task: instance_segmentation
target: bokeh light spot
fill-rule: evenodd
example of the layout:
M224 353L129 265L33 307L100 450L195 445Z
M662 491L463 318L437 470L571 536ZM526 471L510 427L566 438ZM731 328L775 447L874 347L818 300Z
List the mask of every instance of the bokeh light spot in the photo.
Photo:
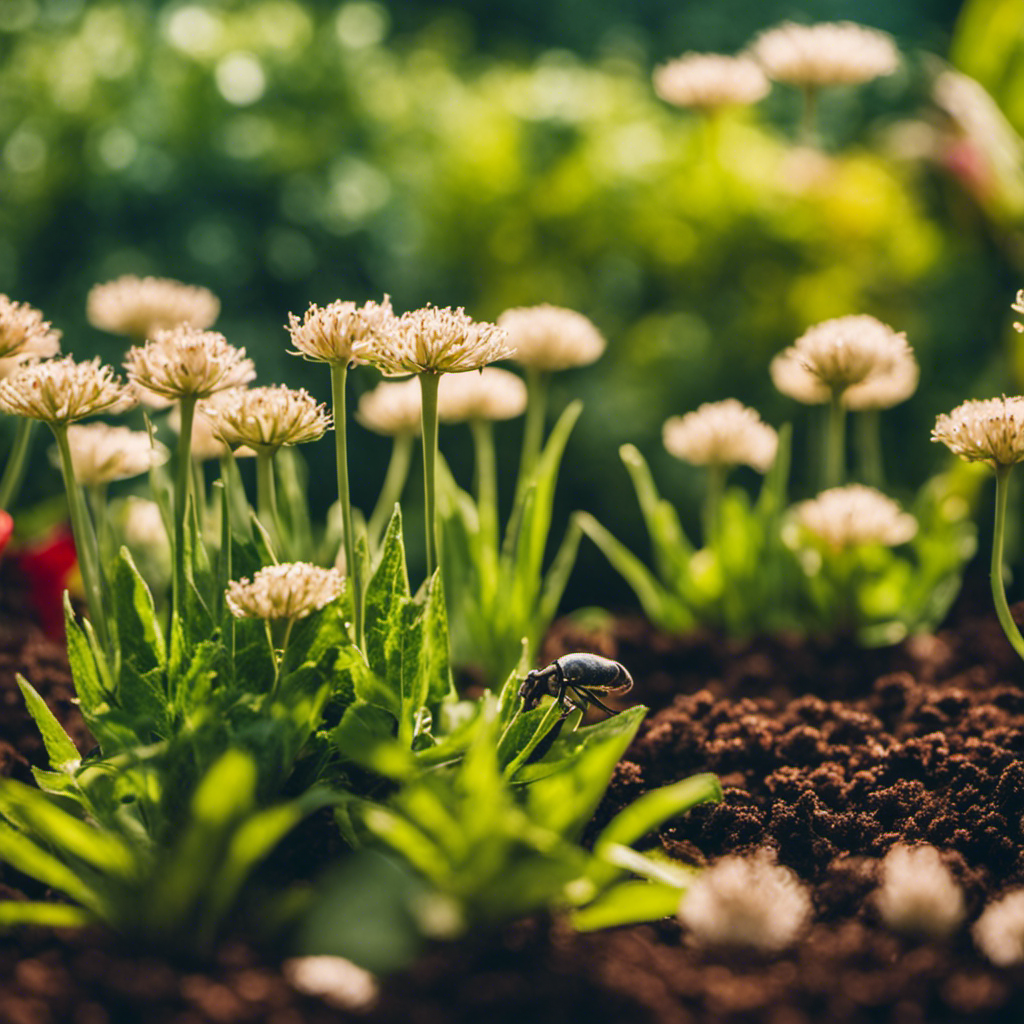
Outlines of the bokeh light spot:
M384 7L377 3L357 0L340 6L335 21L335 29L338 40L345 48L360 49L378 45L385 37L388 27L388 14Z
M266 78L261 63L254 54L245 52L236 52L227 55L219 61L216 67L215 77L218 88L225 100L237 106L245 106L254 103L262 97L266 87Z

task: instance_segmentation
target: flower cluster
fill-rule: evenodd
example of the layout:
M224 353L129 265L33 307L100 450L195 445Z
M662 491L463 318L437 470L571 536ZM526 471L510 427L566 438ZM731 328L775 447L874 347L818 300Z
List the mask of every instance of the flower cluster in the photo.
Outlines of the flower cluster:
M415 378L401 381L384 381L376 387L360 396L356 413L356 420L367 429L384 436L417 435L421 429L422 394L419 383Z
M51 324L45 321L41 312L28 304L13 301L7 296L0 293L0 362L10 365L53 356L59 351L61 332L52 328Z
M165 446L152 441L148 432L96 423L84 425L76 424L68 427L68 438L75 475L78 482L85 485L100 485L137 476L166 461L169 453Z
M304 389L293 389L281 385L227 391L221 400L203 407L202 416L207 419L214 434L230 447L247 446L257 451L274 451L281 447L314 441L322 437L331 426L331 415Z
M1005 397L966 401L949 413L939 415L931 436L933 441L942 443L965 461L983 461L995 467L1008 467L1024 460L1024 396Z
M728 399L720 402L703 404L697 410L681 416L671 417L663 426L663 440L666 448L673 456L696 465L718 465L723 466L748 465L762 473L766 473L774 461L778 442L777 433L772 427L764 423L757 412L734 399Z
M125 275L115 280L94 286L87 296L87 316L91 324L100 329L142 340L153 336L156 331L184 325L203 330L215 322L220 312L220 303L216 296L206 288L184 284L176 280L149 276L141 278L134 275Z
M507 370L486 366L480 372L445 376L440 383L438 397L438 416L442 422L457 423L475 420L503 420L515 418L523 414L527 404L527 389L522 379Z
M770 83L758 63L749 56L734 57L716 54L688 53L655 69L653 80L655 92L664 101L677 106L710 110L733 105L752 105L762 99L770 91Z
M229 610L236 618L251 618L272 621L292 620L308 616L333 601L341 593L343 578L336 568L326 569L303 562L275 564L258 570L251 580L247 578L230 582L225 597Z
M78 363L69 355L63 358L25 366L9 377L0 381L0 410L9 414L39 420L58 427L99 414L123 412L135 404L135 395L114 374L112 368L101 365L99 359Z
M537 306L509 308L499 316L497 323L506 332L512 353L495 358L508 357L528 368L540 371L557 371L594 363L602 354L606 345L605 339L590 320L579 312L547 304Z
M312 303L301 321L293 314L289 314L288 329L297 354L309 360L341 365L366 361L368 349L372 349L376 339L392 330L395 319L389 297L385 296L381 304L370 301L358 307L355 302L338 300L324 307Z
M911 540L918 530L915 517L902 511L897 503L875 489L857 483L826 490L813 499L798 503L793 511L796 522L834 548L845 548L857 545L870 544L897 546Z

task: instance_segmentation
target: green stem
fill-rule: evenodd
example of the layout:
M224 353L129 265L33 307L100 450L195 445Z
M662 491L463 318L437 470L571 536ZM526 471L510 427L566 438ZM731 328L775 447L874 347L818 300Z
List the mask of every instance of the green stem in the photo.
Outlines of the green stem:
M817 119L818 96L817 89L813 86L804 86L803 91L803 107L799 135L799 140L802 145L815 148L818 144Z
M346 575L352 598L354 635L355 643L361 650L364 646L364 615L361 572L356 560L355 541L351 504L347 451L347 426L345 392L347 369L347 364L331 364L332 408L335 427L338 500L341 506L342 516L343 539L346 561Z
M232 572L232 539L231 504L228 491L229 483L226 457L220 460L220 478L218 484L214 484L215 492L219 483L220 491L220 549L218 555L218 582L215 607L215 621L219 621L224 611L224 597Z
M533 368L527 368L526 375L528 397L518 479L516 489L516 505L521 501L542 448L544 427L547 409L548 374Z
M19 493L24 476L31 439L35 421L27 418L21 418L18 423L13 444L0 483L0 509L9 510Z
M866 409L861 411L854 417L856 429L856 441L861 477L865 484L881 490L884 486L884 467L881 442L881 418L879 409Z
M272 703L276 698L279 686L281 674L281 669L295 621L295 617L283 621L283 632L280 643L276 643L275 632L279 632L282 625L282 620L273 621L267 620L267 635L271 650L272 659L274 664L274 680L269 696L268 703Z
M191 462L192 472L192 494L193 526L197 539L202 538L202 527L206 520L207 508L207 496L205 482L205 475L202 463L194 458Z
M406 432L396 435L393 439L392 452L380 494L367 526L368 539L375 549L392 514L395 503L399 501L407 481L414 448L414 435Z
M845 422L846 412L843 406L840 393L834 393L829 405L824 476L824 489L843 485L845 476Z
M93 521L96 525L97 547L100 565L108 564L116 556L117 550L116 542L108 513L108 504L107 500L108 490L106 484L97 484L89 487L88 492L88 502L91 507Z
M497 553L498 541L498 516L497 471L493 427L493 423L488 420L474 419L469 422L473 438L475 457L475 495L477 503L481 538L484 551Z
M1005 529L1005 520L1008 490L1008 478L1013 466L996 466L996 479L995 519L990 577L992 593L998 619L1009 641L1019 656L1024 660L1024 638L1013 620L1007 601L1003 583L1003 553Z
M273 461L274 452L261 449L257 454L257 494L258 514L260 521L271 537L276 548L275 553L278 557L285 557L283 536L277 503Z
M180 424L175 481L174 504L174 537L172 591L173 618L179 622L183 621L186 589L186 563L185 528L191 476L191 440L196 401L194 395L180 398Z
M437 414L438 392L441 375L427 372L419 375L422 403L422 439L424 478L426 559L427 579L432 576L438 563L438 551L436 509L436 460L438 448L438 418Z
M89 615L99 643L109 656L113 653L110 649L108 632L102 597L103 588L101 571L97 554L98 546L83 494L75 477L66 424L51 424L58 448L80 570L85 591Z
M704 542L705 547L717 551L719 544L721 504L725 488L727 467L721 464L708 464L707 469L707 487L703 512Z

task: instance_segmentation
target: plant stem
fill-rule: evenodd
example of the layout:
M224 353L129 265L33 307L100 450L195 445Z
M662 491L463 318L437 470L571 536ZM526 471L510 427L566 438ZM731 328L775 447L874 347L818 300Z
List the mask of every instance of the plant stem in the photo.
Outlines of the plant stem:
M0 509L9 510L20 490L23 479L35 421L27 418L20 418L17 426L14 440L0 483Z
M195 396L185 396L180 399L180 428L178 444L174 499L174 535L172 591L173 616L176 621L183 622L187 578L185 555L185 526L191 477L191 439L196 401Z
M727 468L720 464L708 464L707 469L707 487L703 512L704 546L717 551L719 541L721 505L725 487Z
M202 527L206 519L207 507L207 496L205 482L205 474L201 462L190 458L191 463L192 479L191 483L192 493L193 526L197 539L202 538Z
M427 372L419 374L422 402L422 437L424 480L425 514L426 566L428 580L432 576L438 563L438 551L436 509L436 461L438 446L438 420L437 413L438 391L441 375Z
M824 489L843 485L845 474L845 419L846 413L841 400L841 393L834 392L829 404L824 475Z
M414 448L414 435L409 433L400 433L393 438L392 452L380 494L367 526L368 539L375 549L393 511L395 503L399 501L407 480Z
M803 91L803 107L799 135L799 140L802 145L809 147L818 147L817 118L818 94L815 86L804 86Z
M541 450L543 442L543 432L546 415L548 384L548 374L533 368L527 368L526 375L528 399L515 501L517 505L521 500Z
M262 450L257 453L257 494L258 514L261 522L272 538L276 548L275 554L284 558L284 539L277 504L272 451Z
M58 448L80 570L86 595L87 606L94 630L101 646L110 658L112 654L102 597L102 579L98 556L98 546L83 494L75 477L66 424L51 424Z
M474 419L469 422L473 438L475 457L475 494L478 510L480 532L484 551L497 553L498 541L498 513L497 474L493 425L490 420Z
M281 669L292 631L296 618L290 618L284 621L283 633L280 644L276 644L274 633L280 631L282 620L272 622L267 619L267 635L271 650L272 659L274 664L274 680L269 696L269 702L273 702L277 695L281 673Z
M864 409L855 416L857 449L861 476L864 483L881 490L884 485L884 470L881 441L881 418L879 409Z
M355 643L361 650L364 646L364 615L361 573L356 560L354 531L352 517L347 454L347 428L345 390L348 364L331 364L332 408L335 427L338 500L341 506L343 535L346 563L345 571L352 598L354 634Z
M103 484L98 484L88 487L88 503L91 507L93 521L96 525L97 545L101 566L108 563L114 558L117 552L117 546L112 527L108 516L107 485Z
M1005 529L1005 519L1008 490L1008 478L1013 466L996 466L996 475L995 519L990 577L992 593L998 619L1009 641L1019 656L1024 660L1024 638L1013 620L1007 601L1003 583L1003 553Z

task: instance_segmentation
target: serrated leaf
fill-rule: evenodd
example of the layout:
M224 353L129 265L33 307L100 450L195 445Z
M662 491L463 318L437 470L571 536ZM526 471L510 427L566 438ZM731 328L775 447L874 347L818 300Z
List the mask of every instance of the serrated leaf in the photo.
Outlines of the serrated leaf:
M51 767L60 772L71 773L81 764L81 756L74 744L44 700L25 678L19 674L17 681L28 710L41 734Z
M166 666L166 652L163 634L158 621L152 595L137 569L127 547L122 547L116 560L111 582L122 664L130 664L138 674L145 673L154 668Z
M91 647L85 634L75 620L67 590L64 594L64 612L68 659L77 695L79 699L82 711L87 720L94 715L97 709L108 701L111 695L105 687Z
M405 603L410 597L410 593L402 534L401 509L397 506L389 524L382 547L365 592L365 636L367 663L380 676L386 678L389 657L394 648L396 635L400 631Z

